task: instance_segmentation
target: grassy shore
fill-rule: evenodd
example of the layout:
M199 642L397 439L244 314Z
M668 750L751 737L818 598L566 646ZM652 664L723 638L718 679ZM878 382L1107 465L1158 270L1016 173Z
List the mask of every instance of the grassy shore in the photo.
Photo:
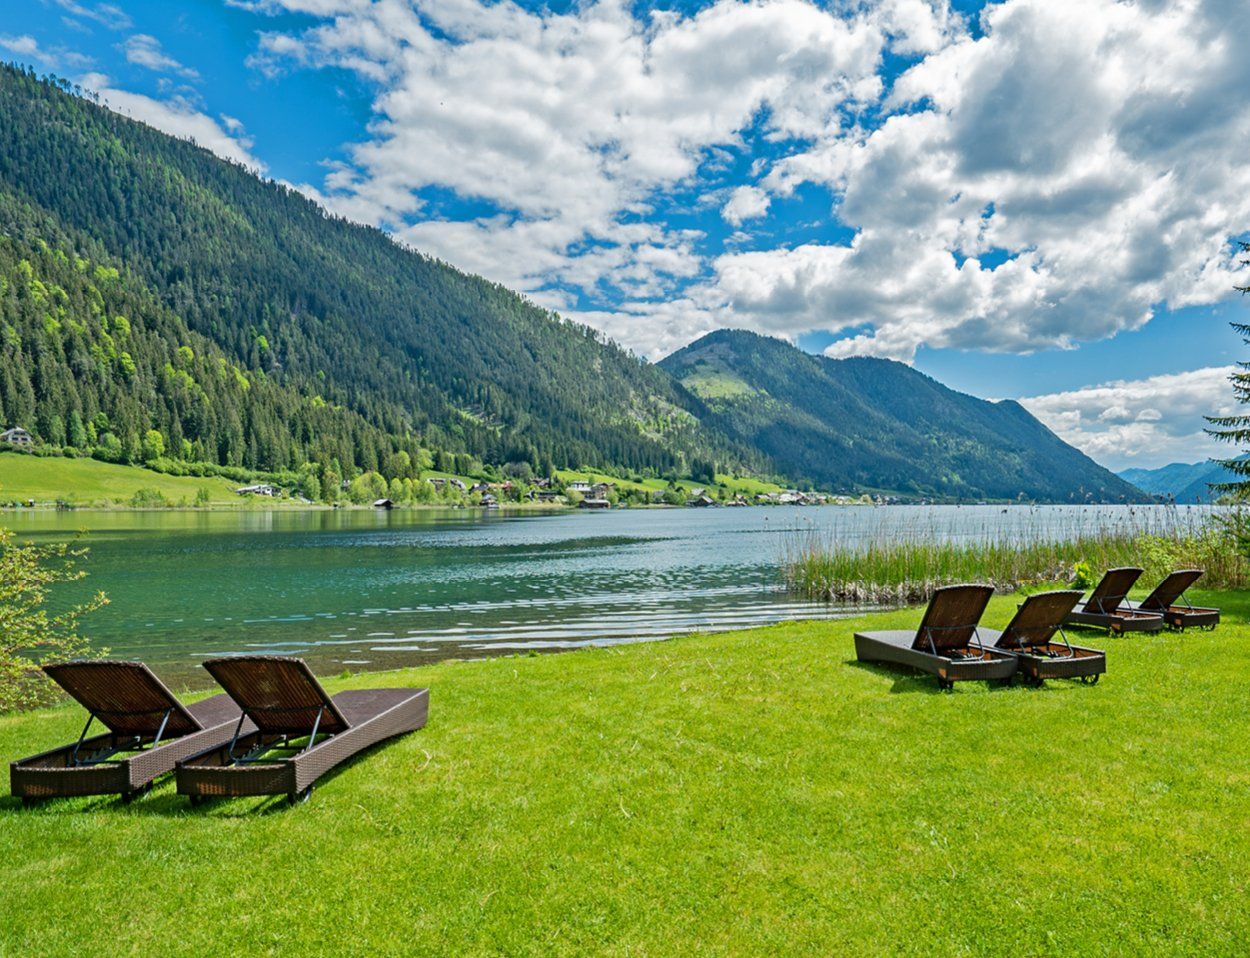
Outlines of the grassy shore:
M217 477L182 477L166 475L138 466L107 463L91 459L74 459L11 454L0 455L0 502L35 500L38 504L59 501L83 506L94 505L111 506L130 503L137 493L155 491L171 503L194 504L201 489L207 490L207 499L202 504L217 506L238 506L242 500L235 493L236 483Z
M1240 590L1250 585L1250 563L1220 522L1204 514L1155 511L1144 525L1135 518L1099 526L1095 516L1078 518L1070 529L1028 530L1013 535L989 528L984 535L955 538L926 531L907 536L881 534L851 542L841 542L836 533L796 531L785 546L782 567L787 587L793 594L820 601L889 603L925 601L938 586L961 582L987 582L1006 592L1057 582L1090 588L1106 569L1125 566L1143 567L1143 584L1157 581L1175 568L1204 568L1204 587Z
M1109 649L1109 673L1096 688L1055 681L1041 689L968 686L940 695L931 680L853 663L852 630L915 625L916 610L566 654L461 663L334 681L334 687L422 684L433 689L427 729L381 747L329 777L303 807L241 799L190 810L167 783L129 807L113 799L64 801L27 810L0 796L0 955L170 954L742 954L1239 954L1250 933L1250 830L1246 830L1250 695L1250 601L1245 594L1197 594L1226 609L1219 632L1088 640ZM75 707L0 718L0 754L14 758L76 736L82 717ZM1005 623L1016 601L1002 596L988 610L988 625Z

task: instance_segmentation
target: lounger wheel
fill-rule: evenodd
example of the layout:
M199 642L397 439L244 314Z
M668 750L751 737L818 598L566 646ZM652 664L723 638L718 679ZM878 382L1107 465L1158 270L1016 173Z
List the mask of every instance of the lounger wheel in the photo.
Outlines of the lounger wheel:
M123 804L127 805L131 804L134 800L147 794L151 789L151 784L147 784L138 789L121 793L120 797Z
M34 808L38 803L38 799L24 795L21 800L22 806L24 808Z
M954 684L953 680L947 679L938 679L938 686L939 690L948 692L953 691Z
M308 802L313 792L314 786L310 785L301 791L288 793L288 803L291 805L304 804Z
M1097 685L1101 676L1098 674L1095 675L1083 676L1081 678L1082 683L1090 685Z
M193 794L189 796L189 802L191 807L200 807L206 800L205 796L197 794Z

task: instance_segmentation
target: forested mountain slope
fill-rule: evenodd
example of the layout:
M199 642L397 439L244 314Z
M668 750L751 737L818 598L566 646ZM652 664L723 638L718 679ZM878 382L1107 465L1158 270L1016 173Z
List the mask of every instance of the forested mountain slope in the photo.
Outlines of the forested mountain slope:
M154 324L199 334L206 363L211 341L224 361L253 382L269 382L277 423L291 421L277 409L317 402L342 409L335 423L360 422L391 438L390 446L414 442L495 462L528 460L537 468L586 465L653 472L684 472L698 455L734 468L766 469L762 455L702 428L703 404L656 368L501 287L396 245L385 234L329 215L302 195L108 110L17 68L0 67L0 233L8 238L10 267L43 242L64 262L119 270L125 295L145 300ZM343 469L368 468L377 439L356 428L325 449L323 428L293 424L291 434L272 442L250 424L269 415L243 416L241 443L174 411L148 416L149 400L140 392L131 396L120 441L133 444L149 427L169 431L168 439L189 438L199 453L258 469L290 468L302 456L344 458ZM0 396L8 417L34 415L37 429L111 401L44 387L47 381L72 379L72 356L30 339L22 332L22 360L38 353L39 375ZM147 388L161 392L165 357L153 345ZM66 292L72 298L107 294L98 286ZM88 377L79 392L94 394L101 383ZM161 332L170 343L184 335Z
M1140 501L1142 493L1063 442L1015 401L992 403L953 391L902 363L868 358L838 360L809 355L779 340L743 331L721 330L710 334L661 361L660 365L705 399L711 410L708 422L769 455L783 472L831 488L847 490L883 489L923 496L1067 501Z

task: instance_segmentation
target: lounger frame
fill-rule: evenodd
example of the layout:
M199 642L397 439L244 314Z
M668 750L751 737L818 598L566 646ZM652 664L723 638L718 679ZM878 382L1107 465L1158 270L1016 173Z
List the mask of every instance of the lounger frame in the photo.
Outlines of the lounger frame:
M255 732L240 735L236 740L203 751L178 763L176 770L177 793L189 796L194 804L205 798L285 795L293 802L307 798L315 782L334 767L372 745L389 738L422 728L428 719L429 689L405 689L345 690L331 699L348 716L369 711L374 714L340 732L313 738L308 747L287 758L266 757L265 751L282 743L286 735Z
M1203 569L1183 569L1170 572L1150 594L1140 602L1125 601L1124 605L1131 610L1162 615L1168 628L1174 631L1182 631L1191 627L1213 630L1220 622L1220 609L1194 607L1187 599L1185 593L1203 574Z
M1119 635L1130 632L1152 633L1163 630L1165 623L1160 614L1134 610L1127 605L1127 593L1143 572L1138 568L1118 568L1108 570L1086 601L1067 615L1063 624L1106 629L1111 634Z
M1018 659L1018 672L1031 684L1039 684L1047 679L1079 679L1089 684L1096 684L1100 676L1106 672L1106 653L1101 650L1072 645L1066 641L1066 635L1063 642L1050 642L1021 649L997 649ZM995 646L1002 633L989 629L983 629L982 637Z
M114 670L125 682L138 683L144 693L160 697L167 706L163 716L154 708L130 713L114 710L93 711L71 685L62 685L88 709L88 719L77 741L10 763L10 793L28 805L43 799L118 794L125 803L146 791L158 777L174 771L177 761L228 740L242 712L227 695L217 695L185 707L143 663L100 660L49 665L43 670L59 684L89 670L97 674L90 680L108 696L114 692L107 673ZM113 726L103 733L88 737L88 733L96 720ZM255 730L249 721L243 726L248 732ZM145 724L143 716L157 716Z
M905 665L935 676L940 688L949 690L956 681L985 680L1010 680L1017 668L1016 658L986 646L979 638L977 625L993 591L993 586L969 584L943 587L936 590L917 629L855 633L854 639L857 658L862 661Z
M952 655L938 655L912 648L916 635L915 630L891 630L855 634L854 638L857 660L904 665L935 676L941 688L948 689L957 681L986 681L1011 679L1017 669L1017 662L1014 656L994 649L973 644L952 651Z

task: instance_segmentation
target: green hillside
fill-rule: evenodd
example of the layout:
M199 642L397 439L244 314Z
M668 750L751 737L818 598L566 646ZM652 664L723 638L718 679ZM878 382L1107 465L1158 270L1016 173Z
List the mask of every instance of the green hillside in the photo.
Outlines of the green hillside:
M137 466L107 463L90 459L71 459L4 453L0 455L0 503L35 501L40 503L59 501L81 505L114 504L132 504L137 494L143 500L148 493L156 492L167 504L238 505L247 501L235 493L238 484L218 477L183 477L166 475ZM159 504L160 500L147 495L148 504Z
M662 371L497 285L401 247L381 232L335 218L301 195L15 68L0 68L0 234L6 266L22 272L2 298L9 377L0 378L0 412L54 444L75 411L89 423L97 406L121 421L111 429L129 460L148 429L159 429L175 452L186 437L196 458L268 471L299 468L307 460L345 474L381 468L388 452L416 446L496 463L525 460L544 473L557 466L684 474L696 456L736 470L766 469L764 456L701 427L702 404ZM174 377L161 378L170 354L188 344L205 366L224 361L224 384L269 384L264 404L209 390L201 368L185 370L207 394L200 412L175 399L153 405L143 387L166 394ZM123 350L134 360L137 389L120 401L100 376L71 390L80 365L107 364L112 380L131 375ZM146 345L110 352L103 333L116 343L110 295L144 318L122 313ZM34 303L31 281L58 287L46 302ZM333 422L315 422L309 407L332 410Z
M742 331L720 330L665 358L660 365L701 396L710 408L708 423L767 454L782 472L837 491L888 490L913 495L960 499L1035 499L1055 501L1141 501L1142 493L1063 442L1013 400L993 403L957 393L901 363L869 358L834 360L808 354L776 339Z

